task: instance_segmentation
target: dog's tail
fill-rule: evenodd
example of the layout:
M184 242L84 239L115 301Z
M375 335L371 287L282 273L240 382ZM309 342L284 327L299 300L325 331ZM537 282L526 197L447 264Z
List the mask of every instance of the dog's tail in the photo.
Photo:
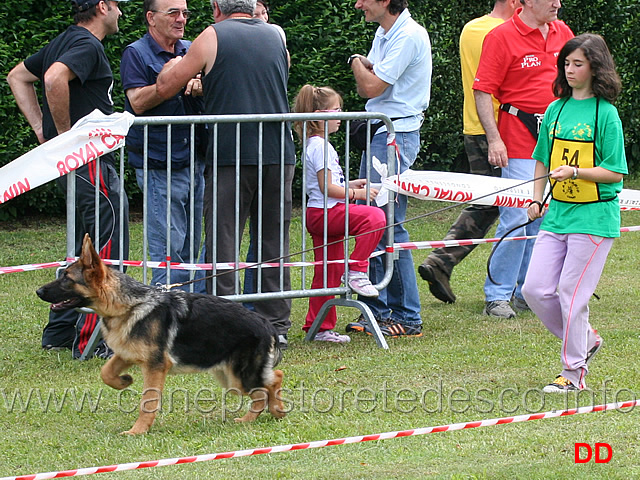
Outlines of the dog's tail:
M273 360L273 367L275 368L281 361L283 357L282 351L280 347L278 335L277 334L272 337L272 345L271 352Z

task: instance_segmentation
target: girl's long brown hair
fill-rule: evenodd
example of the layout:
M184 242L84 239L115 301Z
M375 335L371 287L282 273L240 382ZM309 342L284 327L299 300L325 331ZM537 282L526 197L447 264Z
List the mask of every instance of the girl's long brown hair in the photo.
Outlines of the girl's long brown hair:
M592 90L595 96L603 98L613 103L621 91L621 82L616 70L614 61L604 39L598 34L585 33L571 39L564 45L559 54L557 62L557 76L553 84L554 95L560 98L571 96L572 90L567 81L565 73L565 59L578 48L582 50L586 58L590 63L592 75Z

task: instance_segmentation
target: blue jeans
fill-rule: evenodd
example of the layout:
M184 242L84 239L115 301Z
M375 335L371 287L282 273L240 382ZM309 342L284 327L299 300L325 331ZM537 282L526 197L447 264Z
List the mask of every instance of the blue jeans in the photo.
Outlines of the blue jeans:
M195 165L194 206L192 213L190 204L190 168L171 171L171 235L170 256L171 262L186 263L194 263L198 261L201 242L203 210L204 182L203 174L204 164L197 161ZM165 261L167 256L166 250L167 236L167 171L148 169L147 195L148 245L150 261ZM180 283L190 281L192 272L188 270L171 270L167 279L167 268L153 268L151 285ZM203 280L180 288L189 292L193 284L193 292L206 293L206 285ZM136 177L139 187L144 191L143 169L136 169ZM195 271L195 279L205 278L205 271ZM190 227L190 219L193 212L194 223L193 233ZM191 256L191 245L193 241L193 260Z
M535 239L527 240L505 241L501 243L491 259L490 270L492 278L501 285L494 284L487 276L484 288L486 302L502 300L510 301L512 295L523 298L521 291L528 267ZM500 207L499 224L496 231L496 237L501 237L511 229L528 221L527 208ZM508 166L502 169L502 178L529 180L534 179L535 159L514 159L510 158ZM540 227L541 219L537 219L535 222L515 230L509 236L537 235Z
M422 321L420 315L421 308L412 254L410 250L402 250L393 265L393 276L388 286L382 290L378 298L371 298L359 297L359 300L368 305L377 319L382 320L390 319L397 322L408 325L420 325ZM419 130L409 132L402 132L396 133L396 142L401 155L399 169L401 173L411 167L415 161L420 147ZM383 164L387 162L386 132L374 135L371 144L371 157L376 156ZM384 276L384 256L379 256L370 260L369 269L369 277L372 283L379 283ZM407 196L398 194L395 201L394 222L403 222L406 218ZM394 242L410 242L409 235L403 224L394 226ZM366 151L362 157L360 169L360 178L366 178ZM381 181L380 176L372 167L370 180L373 184ZM384 236L376 250L384 250L386 243Z

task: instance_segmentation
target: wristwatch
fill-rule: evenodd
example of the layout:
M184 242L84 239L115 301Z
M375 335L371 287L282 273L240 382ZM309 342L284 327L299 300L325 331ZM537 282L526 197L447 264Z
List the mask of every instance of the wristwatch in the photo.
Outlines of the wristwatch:
M353 54L348 58L347 63L350 67L354 59L360 57L360 55L358 54Z

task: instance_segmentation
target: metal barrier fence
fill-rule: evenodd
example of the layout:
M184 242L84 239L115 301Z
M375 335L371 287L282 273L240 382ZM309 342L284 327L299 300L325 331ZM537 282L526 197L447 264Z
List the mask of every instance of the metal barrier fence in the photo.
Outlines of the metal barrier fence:
M313 248L308 247L306 224L307 180L306 169L302 167L302 222L300 232L287 232L288 225L284 193L278 199L264 198L263 134L265 125L279 123L281 153L279 165L280 173L280 192L286 191L284 149L285 137L290 131L285 126L294 122L302 122L305 133L309 121L324 121L325 142L328 141L327 125L329 120L345 120L347 133L354 120L367 120L367 144L369 144L371 120L383 121L387 128L388 159L396 159L395 136L391 120L384 114L363 112L325 112L309 114L292 114L156 117L136 117L134 125L143 126L143 186L148 184L149 127L166 126L167 143L166 147L167 169L166 252L171 252L171 185L172 131L176 125L190 125L190 158L189 165L190 185L189 200L191 214L189 220L190 231L194 231L195 222L202 222L202 218L193 218L196 195L193 187L199 171L198 162L203 160L212 184L213 233L209 242L204 248L207 252L207 262L203 265L199 237L190 243L188 264L184 267L191 270L190 278L197 281L188 286L192 292L203 269L207 276L233 275L234 292L223 296L233 301L242 302L250 306L255 302L334 295L335 299L327 302L319 313L305 339L312 340L318 331L329 308L334 305L357 307L371 326L378 346L388 348L371 311L366 304L353 298L347 285L332 287L327 286L326 231L327 188L324 200L325 215L324 234L323 288L311 289L307 287L308 268L314 268L308 257ZM240 217L240 173L241 125L249 123L258 126L258 151L257 168L258 190L255 222L256 232L251 231L254 257L241 258L241 239L246 226L246 219ZM235 208L235 212L220 212L216 207L216 193L220 166L218 162L218 129L221 124L235 124ZM166 269L166 283L171 286L171 274L176 271L175 259L166 258L164 264L148 260L150 230L148 226L148 189L143 187L143 257L141 263L144 283L148 283L149 268L161 265ZM262 219L266 209L272 209L276 200L280 218L278 236L280 244L279 256L265 259L262 249L264 225ZM218 258L216 241L216 226L221 215L234 215L234 258ZM75 172L71 173L67 185L67 258L75 257ZM388 284L392 275L394 258L398 254L393 252L393 228L387 228L385 234L385 276L376 286L379 291ZM212 157L199 159L196 153L196 129L199 124L213 131ZM264 291L262 283L263 269L278 268L279 288ZM292 267L290 261L299 255L301 260L293 265L301 267L300 284L287 286L288 269ZM352 157L347 134L344 152L337 152L343 161L346 185L349 181L349 173ZM394 193L389 191L389 200L385 208L387 226L394 224L393 211ZM119 156L120 192L124 193L125 151L122 147ZM248 293L241 286L241 280L248 275L256 275L255 291ZM349 238L348 231L348 208L345 222L344 269L348 269ZM300 234L300 252L290 252L287 239ZM94 344L101 338L97 327L82 358L92 354ZM372 167L370 150L366 148L366 177L368 190ZM120 238L118 255L120 269L124 268L126 256L122 246L126 243ZM119 235L123 235L123 223L128 221L121 202ZM389 177L396 173L396 162L391 161L387 164ZM100 220L96 217L96 232L89 232L95 239L100 238ZM96 187L95 208L99 216L99 193ZM216 281L209 283L209 292L216 294ZM306 142L302 142L302 164L306 151ZM327 151L325 147L325 167L328 160ZM360 164L360 154L355 158Z

